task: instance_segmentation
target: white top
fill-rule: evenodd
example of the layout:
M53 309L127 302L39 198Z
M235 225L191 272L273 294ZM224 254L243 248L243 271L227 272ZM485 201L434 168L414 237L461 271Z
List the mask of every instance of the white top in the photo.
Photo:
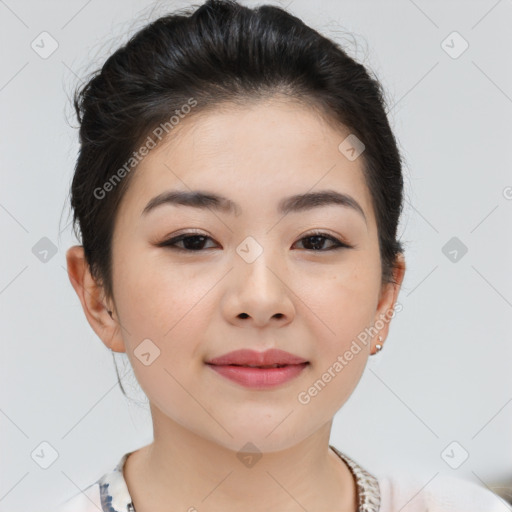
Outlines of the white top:
M502 512L505 508L502 499L484 487L462 479L453 477L436 477L427 485L408 476L382 476L378 478L369 473L352 459L331 445L332 449L348 466L355 478L358 495L359 512ZM84 491L73 496L57 508L56 512L136 512L123 475L124 463L131 452L124 454L113 470L103 475L99 480L87 487Z

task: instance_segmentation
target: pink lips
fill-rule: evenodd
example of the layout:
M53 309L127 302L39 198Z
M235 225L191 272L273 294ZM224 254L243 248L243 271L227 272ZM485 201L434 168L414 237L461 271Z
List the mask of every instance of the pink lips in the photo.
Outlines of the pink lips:
M241 349L212 359L206 362L211 368L221 375L229 379L247 387L260 389L277 386L286 382L299 375L310 362L300 357L278 349L272 349L262 352L246 349Z

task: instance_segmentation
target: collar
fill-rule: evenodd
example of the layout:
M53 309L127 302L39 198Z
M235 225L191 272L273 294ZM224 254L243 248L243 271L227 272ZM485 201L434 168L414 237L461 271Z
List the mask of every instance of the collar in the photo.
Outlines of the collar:
M133 452L129 452L124 454L114 469L114 470L102 476L98 481L100 492L101 507L103 512L136 512L124 478L123 470L125 462L128 457Z
M358 496L358 512L378 512L380 508L381 496L380 489L377 478L372 475L347 455L342 453L333 446L329 445L332 450L343 460L345 461L355 478Z

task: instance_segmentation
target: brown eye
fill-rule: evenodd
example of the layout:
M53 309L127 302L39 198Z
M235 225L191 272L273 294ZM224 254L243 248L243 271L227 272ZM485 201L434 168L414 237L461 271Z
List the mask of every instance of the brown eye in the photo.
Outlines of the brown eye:
M183 234L176 237L171 238L162 242L157 245L160 247L168 247L175 250L194 252L201 251L204 249L205 241L209 239L212 240L211 237L201 234ZM183 243L183 246L178 246L179 243Z
M353 248L349 245L328 234L320 232L310 233L308 236L302 238L300 241L306 241L305 246L305 250L310 250L316 252L322 252L344 248ZM326 241L330 241L332 245L326 249L322 247L324 247Z

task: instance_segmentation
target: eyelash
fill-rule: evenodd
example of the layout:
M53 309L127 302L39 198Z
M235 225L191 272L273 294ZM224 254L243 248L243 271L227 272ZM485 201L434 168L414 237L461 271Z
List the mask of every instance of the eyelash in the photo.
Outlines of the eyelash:
M157 244L158 247L167 247L173 250L190 253L197 252L202 252L206 249L193 250L176 246L176 244L186 239L194 238L198 237L213 240L212 238L199 232L188 232L163 241ZM299 241L310 238L321 237L331 241L336 245L328 249L322 249L318 250L310 249L304 249L310 252L324 252L343 249L350 249L354 247L328 234L321 231L313 231L300 239Z

